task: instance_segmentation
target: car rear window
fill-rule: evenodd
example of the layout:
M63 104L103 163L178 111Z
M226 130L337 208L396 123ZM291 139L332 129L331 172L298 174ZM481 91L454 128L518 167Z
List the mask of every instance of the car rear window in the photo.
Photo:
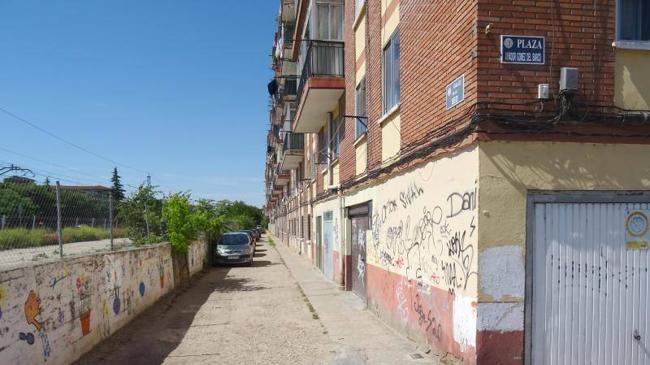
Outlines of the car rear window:
M221 240L220 244L225 245L245 245L249 244L249 237L245 234L241 233L243 234L238 234L224 235Z

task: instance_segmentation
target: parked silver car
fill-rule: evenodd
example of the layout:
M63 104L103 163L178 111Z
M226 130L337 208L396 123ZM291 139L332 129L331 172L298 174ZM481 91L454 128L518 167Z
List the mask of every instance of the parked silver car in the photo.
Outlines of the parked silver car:
M223 235L217 244L214 250L214 264L245 264L252 265L254 254L254 245L250 235L245 232L231 232Z

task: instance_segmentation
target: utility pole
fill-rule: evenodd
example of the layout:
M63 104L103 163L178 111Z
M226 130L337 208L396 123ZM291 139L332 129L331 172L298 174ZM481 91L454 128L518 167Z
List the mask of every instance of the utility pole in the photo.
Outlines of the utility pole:
M148 213L147 205L145 202L144 207L144 216L146 227L146 234L148 238L150 235L150 228L149 224Z
M23 175L25 174L29 174L33 176L35 176L35 174L31 170L24 168L22 168L16 165L12 164L8 165L10 166L1 167L0 170L0 176L14 171L23 173Z
M114 248L113 231L113 205L112 203L113 199L112 192L109 192L109 224L110 228L109 233L111 252Z
M57 219L57 236L59 245L60 257L63 257L63 245L62 230L61 213L60 190L60 185L59 181L56 181L56 197Z

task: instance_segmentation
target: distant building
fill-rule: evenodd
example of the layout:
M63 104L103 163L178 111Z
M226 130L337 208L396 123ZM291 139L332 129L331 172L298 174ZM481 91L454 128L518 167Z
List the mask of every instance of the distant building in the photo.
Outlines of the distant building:
M103 196L107 195L111 190L111 188L99 185L61 185L60 188L62 190L82 192L87 193L92 195Z
M21 184L30 184L36 182L33 179L21 176L14 176L3 179L5 180L2 181L6 183Z

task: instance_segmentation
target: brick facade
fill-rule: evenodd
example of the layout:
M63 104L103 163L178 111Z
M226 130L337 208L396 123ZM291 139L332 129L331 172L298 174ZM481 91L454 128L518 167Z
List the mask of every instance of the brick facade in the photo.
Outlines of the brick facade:
M381 2L380 0L366 2L366 19L360 21L366 21L367 36L366 47L366 74L368 111L368 159L367 157L368 170L378 167L381 163L381 128L377 122L382 116L382 66L381 62L382 56L381 38L380 35L382 31ZM346 22L354 21L346 18Z
M357 62L355 55L355 36L353 24L355 15L355 2L348 0L345 4L345 23L344 27L345 51L345 74L348 75L345 80L345 115L355 115L355 100L356 82L355 77ZM341 152L340 165L340 179L341 183L350 181L355 178L356 170L355 172L356 157L354 145L355 137L355 129L356 121L352 118L345 118L346 127L344 130L345 135L341 142L340 148ZM349 22L348 19L354 19Z
M614 50L612 46L615 36L615 0L535 1L520 1L515 3L502 0L485 0L478 3L478 36L479 74L478 97L479 101L505 101L520 103L535 101L537 94L537 85L541 83L549 83L552 96L557 95L560 67L578 67L580 76L579 100L586 104L613 106L614 100ZM544 66L535 66L500 64L500 34L533 35L546 37L546 61ZM502 105L499 108L531 110L529 107L516 106L510 107Z
M401 57L400 61L401 79L401 119L402 149L422 144L430 132L441 128L452 120L463 116L476 100L477 63L473 53L476 46L476 37L474 27L476 20L476 9L477 5L475 1L448 1L402 0L400 4ZM463 73L465 77L465 101L448 111L446 109L446 86Z

